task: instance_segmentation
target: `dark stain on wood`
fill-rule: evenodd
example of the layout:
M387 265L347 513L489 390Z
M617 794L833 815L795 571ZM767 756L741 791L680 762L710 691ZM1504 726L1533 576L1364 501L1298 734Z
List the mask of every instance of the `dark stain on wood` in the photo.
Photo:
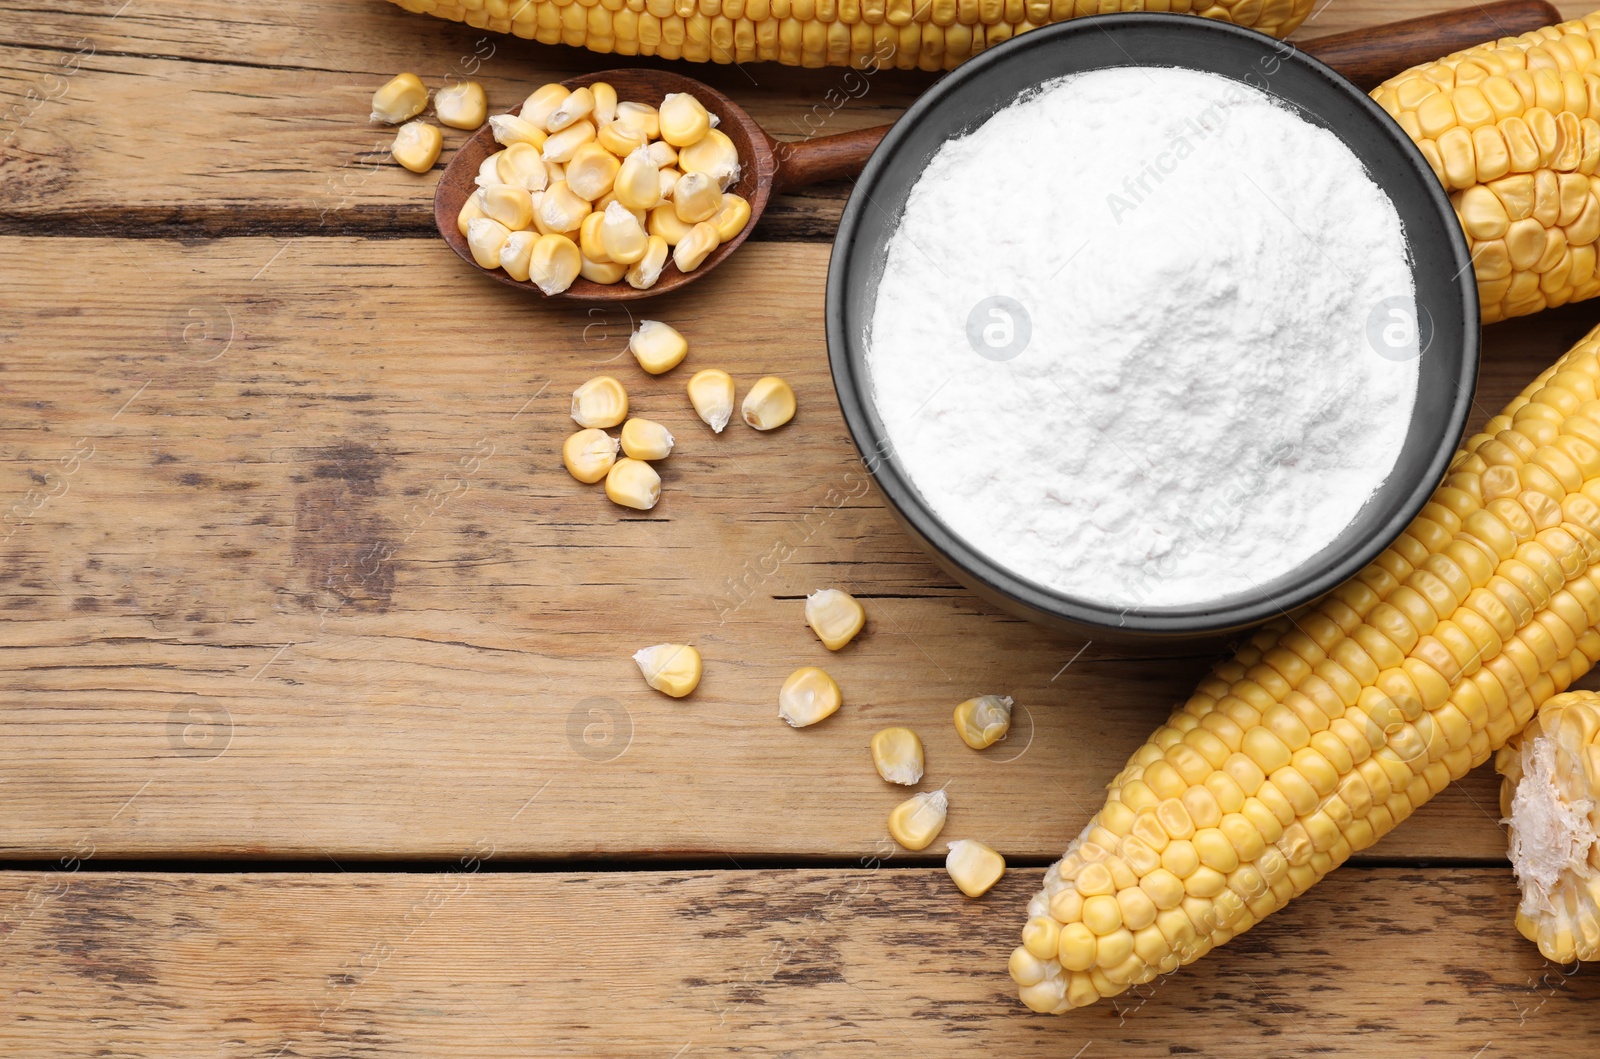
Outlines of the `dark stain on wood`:
M309 479L297 475L304 484L296 492L292 556L294 568L306 590L298 598L308 609L336 611L348 607L360 612L388 612L395 584L392 559L396 550L392 523L377 510L380 480L393 458L363 443L349 442L315 451Z

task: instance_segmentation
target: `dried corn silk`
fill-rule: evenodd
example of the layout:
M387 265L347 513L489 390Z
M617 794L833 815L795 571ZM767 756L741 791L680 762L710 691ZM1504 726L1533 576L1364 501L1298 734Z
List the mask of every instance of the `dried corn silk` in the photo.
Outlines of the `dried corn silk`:
M1127 606L1170 606L1219 600L1290 572L1333 540L1392 471L1403 444L1417 388L1416 299L1399 215L1354 154L1334 136L1251 87L1216 75L1170 68L1121 68L1052 81L941 148L915 186L890 246L873 316L868 357L874 392L895 456L925 500L967 543L1024 577L1080 598Z

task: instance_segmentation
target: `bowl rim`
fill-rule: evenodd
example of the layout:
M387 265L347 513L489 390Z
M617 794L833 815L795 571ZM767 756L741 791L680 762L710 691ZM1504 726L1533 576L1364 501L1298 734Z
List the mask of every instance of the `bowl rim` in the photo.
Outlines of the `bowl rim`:
M1157 637L1196 637L1248 628L1312 603L1357 574L1400 536L1431 499L1456 454L1474 398L1481 351L1481 318L1471 253L1445 189L1411 138L1369 95L1316 58L1286 43L1226 22L1184 14L1141 12L1090 16L1040 27L969 59L922 94L889 131L855 182L832 245L826 288L825 319L830 372L846 425L867 472L883 493L894 515L961 580L971 579L1032 618L1105 633ZM940 105L998 63L1025 63L1030 53L1071 35L1111 30L1192 35L1199 48L1212 36L1236 37L1285 63L1298 63L1366 111L1417 175L1442 222L1451 253L1452 281L1463 311L1460 374L1440 443L1404 499L1366 540L1321 569L1297 568L1282 576L1296 578L1289 588L1273 593L1254 589L1215 601L1171 607L1125 607L1077 598L1019 575L975 549L935 515L894 459L886 430L876 428L863 342L846 331L846 292L855 272L866 267L856 251L856 236L872 198L884 170L910 134Z

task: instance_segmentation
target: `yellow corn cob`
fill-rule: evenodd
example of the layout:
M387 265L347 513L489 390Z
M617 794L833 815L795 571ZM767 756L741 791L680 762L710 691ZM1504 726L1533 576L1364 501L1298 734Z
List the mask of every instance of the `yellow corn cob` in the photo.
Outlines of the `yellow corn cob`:
M1448 190L1471 244L1485 323L1530 313L1600 294L1595 245L1600 227L1600 71L1600 11L1585 17L1514 38L1503 38L1407 71L1377 87L1371 95L1412 137Z
M1105 804L1046 877L1010 967L1028 1007L1053 1013L1085 1005L1190 962L1283 906L1357 851L1370 846L1424 802L1506 743L1544 704L1600 659L1600 333L1598 328L1536 380L1457 455L1447 478L1408 530L1362 573L1310 608L1267 626L1213 673L1111 780Z
M1518 928L1548 959L1564 965L1576 960L1600 960L1600 693L1573 692L1553 697L1541 706L1536 721L1496 754L1496 768L1505 776L1501 795L1502 811L1511 826L1511 858L1521 885L1522 897L1516 918Z
M950 69L985 49L1032 28L1084 15L1139 10L1192 13L1225 20L1279 37L1287 36L1310 14L1314 0L576 0L392 0L403 8L552 44L563 43L599 52L725 63L767 61L810 67L836 66Z

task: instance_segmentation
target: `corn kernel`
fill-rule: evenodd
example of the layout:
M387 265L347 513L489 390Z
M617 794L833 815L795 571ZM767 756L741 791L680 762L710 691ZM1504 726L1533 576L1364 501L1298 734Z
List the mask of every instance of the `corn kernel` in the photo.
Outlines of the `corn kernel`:
M618 505L638 510L651 510L658 501L660 494L660 476L648 462L623 457L615 462L606 476L606 492L609 499Z
M1047 964L1035 957L1024 948L1019 946L1012 951L1008 964L1008 970L1014 982L1023 987L1036 986L1046 979ZM947 857L947 871L950 864ZM959 877L956 884L961 885Z
M672 93L665 96L659 110L659 122L660 138L679 149L697 142L704 137L711 128L710 116L703 105L693 96L687 93Z
M974 898L981 896L994 886L1004 875L1005 861L997 851L978 841L969 839L960 839L949 843L946 864L947 872L966 896ZM1054 959L1058 952L1052 951L1046 959ZM1012 967L1015 978L1015 960Z
M602 197L610 192L621 165L617 158L597 143L586 143L579 147L565 167L566 182L571 190L580 197L591 202Z
M689 236L694 226L688 224L679 219L671 202L663 201L649 212L648 231L653 236L659 236L670 246L675 246L681 241Z
M501 178L499 171L499 164L506 151L500 151L490 155L483 160L473 182L480 188L486 188L506 182Z
M554 295L566 291L578 275L582 264L580 251L575 243L564 235L548 234L541 236L535 243L530 255L529 278L545 295Z
M969 746L976 750L985 749L1005 737L1009 729L1014 701L1010 696L985 695L964 701L955 708L954 716L955 726L959 736Z
M657 282L667 260L670 250L665 240L657 236L651 235L648 240L646 253L640 260L627 268L625 275L627 283L636 289L649 289Z
M457 227L462 237L466 238L468 234L468 227L471 221L484 216L482 202L483 189L480 188L469 195L458 214L457 221Z
M627 393L617 380L609 376L598 376L586 381L573 392L570 416L582 427L594 427L605 428L617 426L626 419L629 405Z
M715 181L705 173L689 172L680 177L673 191L671 198L675 212L679 220L691 225L712 219L720 212L722 195Z
M796 410L795 394L789 384L779 377L767 376L757 381L746 395L741 407L742 417L746 423L757 430L766 431L781 427L792 419Z
M624 159L628 157L635 151L644 149L647 141L637 129L614 122L599 127L596 140L597 144L619 158Z
M551 111L544 123L546 130L553 134L590 117L594 108L595 99L591 87L581 87L572 91Z
M529 227L533 218L533 206L531 196L528 190L508 184L503 184L482 189L482 206L484 215L498 221L512 232L521 231Z
M694 225L692 229L677 242L673 251L673 261L681 271L687 273L698 267L717 247L720 243L715 227L708 222L701 222Z
M528 282L532 251L540 236L536 231L523 230L512 232L501 248L499 256L500 266L514 279L520 282Z
M475 82L464 82L443 87L435 93L434 102L436 114L442 124L459 129L475 129L482 125L487 115L487 99L483 87Z
M566 180L557 180L544 191L539 207L538 215L548 233L558 234L577 230L591 211L590 203L570 190Z
M563 461L566 468L574 479L585 484L593 484L606 477L616 460L619 441L597 428L587 428L578 431L567 438L563 445Z
M618 97L615 87L605 82L596 82L589 87L593 97L592 119L598 127L604 127L614 122L618 103Z
M526 98L521 108L520 116L538 128L548 132L547 124L549 118L571 93L565 86L555 83L549 83L538 88Z
M648 685L653 688L675 698L682 698L694 691L702 676L702 660L699 652L693 646L667 643L644 648L634 654L633 659L639 667Z
M422 112L427 107L428 91L416 74L407 72L396 76L376 91L373 96L370 120L391 124L400 124Z
M674 438L665 426L657 422L641 418L630 418L623 426L620 440L621 448L627 457L637 460L649 461L665 459L671 453L674 443Z
M822 642L831 651L840 650L858 634L864 625L865 615L861 604L845 591L834 589L822 589L808 595L804 611L806 621Z
M648 249L649 237L633 212L619 201L613 201L601 216L599 232L606 256L611 260L626 265L632 264L644 257Z
M922 744L918 736L912 730L902 727L891 727L879 731L872 738L870 748L874 764L880 776L888 782L910 786L920 782L924 771L924 754Z
M660 170L645 150L635 150L626 157L612 185L618 202L631 209L648 210L657 206L661 201Z
M784 682L779 691L779 717L793 727L802 727L814 724L830 716L839 709L842 701L841 692L836 682L824 671L816 667L803 667L793 672Z
M630 338L629 348L643 369L652 374L662 374L682 362L688 351L688 341L675 329L663 322L654 320L644 320Z
M596 130L592 122L585 119L552 134L546 139L541 155L546 162L564 164L573 158L579 148L595 139Z
M624 101L617 104L614 121L636 128L648 140L654 140L660 136L659 117L657 110L649 105L630 101Z
M1061 925L1049 916L1034 916L1027 921L1022 932L1022 946L1039 959L1048 959L1058 954Z
M658 168L672 168L676 169L679 155L677 150L670 144L662 140L655 140L647 145L646 149L649 156ZM681 176L681 171L675 175Z
M489 117L491 133L496 142L507 147L520 143L528 144L537 150L542 150L548 135L540 128L521 116L509 114L500 114Z
M894 840L909 851L923 850L934 841L945 825L948 809L948 797L942 789L918 794L896 806L889 816L888 829Z
M500 267L500 252L512 232L499 222L487 217L480 217L469 221L467 241L475 262L482 268L491 269Z
M711 129L697 142L680 150L678 156L677 167L686 174L699 173L708 176L722 192L739 182L740 166L737 150L731 139L717 129Z
M612 260L606 252L601 235L601 227L604 222L604 214L599 212L591 212L584 219L580 226L578 244L583 256L597 263L608 263Z
M734 381L728 373L719 369L704 369L692 376L687 385L689 398L698 416L718 434L724 429L731 417L735 392Z
M414 172L423 173L431 169L439 157L443 144L442 134L439 129L421 121L411 121L398 128L390 153L397 163Z
M736 194L728 193L723 195L721 208L711 222L716 229L720 242L725 243L733 239L747 225L752 212L749 202Z
M598 284L607 285L617 283L624 277L630 266L614 262L600 262L583 255L579 273L582 278Z
M527 143L514 143L496 155L496 173L500 182L522 188L530 192L546 190L549 183L549 172L536 147Z

